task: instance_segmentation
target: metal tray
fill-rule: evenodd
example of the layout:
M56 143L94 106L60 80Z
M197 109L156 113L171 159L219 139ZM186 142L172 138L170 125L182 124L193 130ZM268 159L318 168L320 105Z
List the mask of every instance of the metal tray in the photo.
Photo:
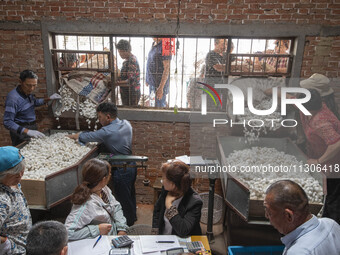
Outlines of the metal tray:
M254 220L265 220L263 202L263 200L256 200L250 199L250 192L248 186L229 173L223 172L220 174L222 185L222 187L226 204L233 210L243 219L248 222ZM228 165L226 159L229 155L231 153L236 150L241 150L255 146L262 147L270 147L294 156L300 161L306 162L307 156L288 138L260 138L258 142L255 142L250 145L245 143L243 137L227 136L229 137L217 137L217 155L221 165ZM310 209L312 213L317 214L320 210L323 204L310 203ZM321 173L311 173L311 174L323 187L323 179Z
M28 202L30 208L35 209L49 209L59 204L68 199L73 192L76 187L80 184L81 180L81 171L82 167L86 161L97 156L98 154L98 147L96 146L89 151L86 155L80 158L78 162L68 167L54 173L46 176L44 180L40 180L24 179L21 180L21 187L26 198ZM52 134L60 132L75 132L77 131L61 130L50 130L46 133ZM18 148L22 148L28 143L26 142L19 145L18 144Z

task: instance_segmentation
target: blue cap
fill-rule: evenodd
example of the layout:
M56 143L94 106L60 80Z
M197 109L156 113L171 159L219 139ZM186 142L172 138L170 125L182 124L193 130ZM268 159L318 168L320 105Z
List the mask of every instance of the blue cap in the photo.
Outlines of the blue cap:
M12 168L19 164L24 158L16 147L10 146L6 146L4 147L0 147L0 172L2 172Z

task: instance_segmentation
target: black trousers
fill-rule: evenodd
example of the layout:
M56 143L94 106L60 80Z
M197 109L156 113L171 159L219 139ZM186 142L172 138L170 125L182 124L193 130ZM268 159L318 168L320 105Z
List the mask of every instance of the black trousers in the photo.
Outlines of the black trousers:
M119 167L112 167L112 178L111 180L113 184L114 194L115 197L122 207L124 215L127 221L127 226L132 226L137 218L136 211L136 197L135 184L137 173L136 167L127 167L126 169ZM124 162L115 162L116 165L124 164Z
M139 90L137 91L134 90L134 88L124 87L120 87L120 92L123 106L124 105L130 105L130 106L134 105L134 106L138 105L139 100L141 95Z
M340 224L340 179L336 178L328 178L327 181L327 193L325 202L324 206L323 215L321 216L330 218L336 221L336 222Z

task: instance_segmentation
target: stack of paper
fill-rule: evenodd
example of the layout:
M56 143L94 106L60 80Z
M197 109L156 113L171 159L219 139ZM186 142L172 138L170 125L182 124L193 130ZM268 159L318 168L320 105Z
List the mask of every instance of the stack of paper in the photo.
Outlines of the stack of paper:
M68 255L107 255L109 250L111 249L111 247L107 236L102 236L102 237L98 242L94 248L93 247L97 239L98 238L90 239L85 239L73 242L69 242L68 245Z
M140 236L141 248L142 253L159 252L174 248L178 248L181 246L180 245L176 236L172 235L163 235L159 236L153 235L147 235L143 236Z

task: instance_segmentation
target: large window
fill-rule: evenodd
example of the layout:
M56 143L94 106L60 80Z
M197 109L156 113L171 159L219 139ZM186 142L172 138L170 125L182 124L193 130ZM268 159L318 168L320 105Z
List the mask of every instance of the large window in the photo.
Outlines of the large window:
M223 82L228 83L228 75L247 76L290 76L293 57L292 51L294 40L290 38L254 38L248 39L231 37L227 38L190 38L186 37L178 38L128 37L109 36L73 35L58 34L53 36L54 44L53 55L54 69L58 78L67 76L71 72L101 72L108 83L104 84L110 89L116 103L120 105L138 107L151 107L188 109L199 108L198 98L194 95L197 89L197 82L203 82L212 85ZM122 40L129 43L131 47L131 53L139 63L139 70L136 69L136 65L130 57L125 55L118 49L120 45L125 50ZM157 90L163 81L163 93L159 94ZM137 102L133 103L136 98L134 94L138 90ZM167 63L169 68L166 74ZM137 78L140 82L136 85Z

